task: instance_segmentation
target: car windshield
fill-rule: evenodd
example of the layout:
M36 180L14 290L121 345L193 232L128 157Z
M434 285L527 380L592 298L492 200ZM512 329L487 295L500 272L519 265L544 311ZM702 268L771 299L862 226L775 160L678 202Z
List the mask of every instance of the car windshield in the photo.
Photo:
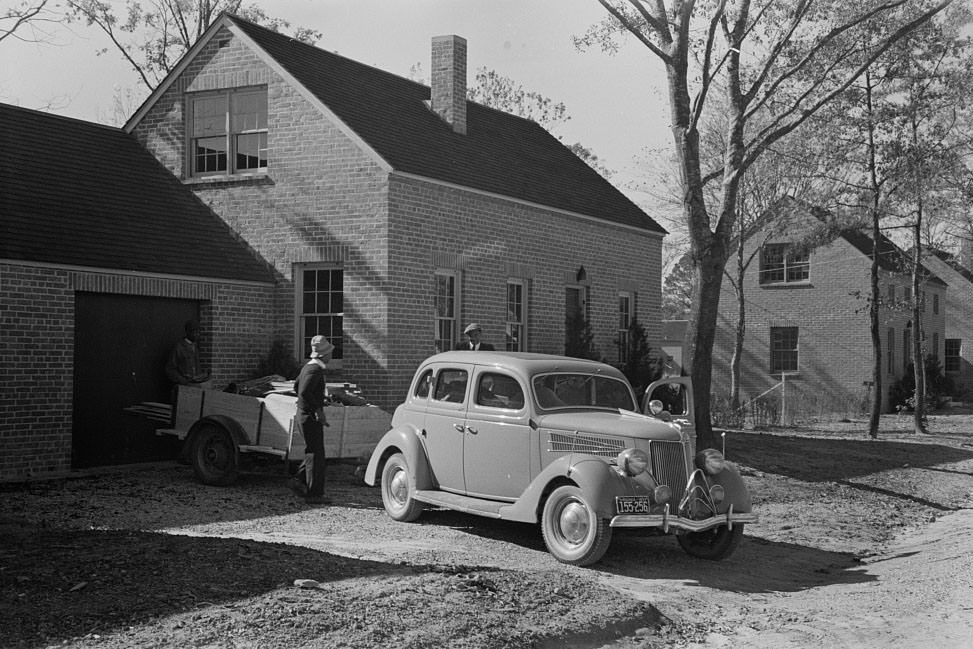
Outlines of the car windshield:
M613 409L636 410L631 390L625 382L615 378L584 373L549 373L535 376L532 382L535 398L538 406L543 409L589 407Z

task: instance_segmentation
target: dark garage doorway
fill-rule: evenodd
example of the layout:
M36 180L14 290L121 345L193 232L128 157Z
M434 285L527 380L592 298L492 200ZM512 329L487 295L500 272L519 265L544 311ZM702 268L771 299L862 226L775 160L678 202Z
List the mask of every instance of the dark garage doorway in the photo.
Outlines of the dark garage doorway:
M76 296L72 455L73 468L148 462L176 458L178 454L178 441L171 436L155 436L155 429L165 424L126 412L125 408L143 402L170 402L170 387L164 373L165 360L171 348L183 335L185 321L199 318L200 309L198 301L164 298L77 292Z

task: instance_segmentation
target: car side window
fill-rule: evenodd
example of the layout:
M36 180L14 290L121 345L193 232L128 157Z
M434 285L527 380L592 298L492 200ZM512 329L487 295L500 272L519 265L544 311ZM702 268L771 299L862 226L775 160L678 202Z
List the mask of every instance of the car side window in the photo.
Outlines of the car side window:
M464 402L468 376L467 371L458 369L442 369L436 378L436 386L433 399L449 402Z
M687 410L683 387L680 383L665 383L656 387L650 397L651 400L658 400L662 402L663 410L667 411L672 415L687 415Z
M491 373L485 373L480 376L476 394L476 403L481 406L511 409L521 409L524 405L524 393L519 383L512 377L501 374Z
M428 397L430 384L432 377L432 371L431 369L424 372L416 384L415 389L415 396L419 398L424 398Z

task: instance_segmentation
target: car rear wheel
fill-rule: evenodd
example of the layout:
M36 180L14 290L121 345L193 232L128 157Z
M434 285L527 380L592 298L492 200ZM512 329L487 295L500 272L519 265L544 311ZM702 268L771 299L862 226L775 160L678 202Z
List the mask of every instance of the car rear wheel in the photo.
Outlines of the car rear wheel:
M572 565L585 566L597 562L606 552L612 537L612 529L605 519L599 518L593 507L587 501L582 490L574 485L567 485L555 489L545 503L541 522L542 534L548 550L558 561Z
M191 460L195 475L202 483L210 485L225 486L231 484L237 479L239 472L239 461L237 449L229 432L215 425L204 425L193 436L191 455Z
M421 514L423 510L423 504L415 500L407 462L402 453L396 453L388 458L382 471L381 484L381 490L384 507L391 518L398 521L409 522L416 520Z
M721 526L700 532L682 534L677 536L677 540L684 551L695 557L710 560L719 560L729 557L735 550L741 541L743 534L744 524L740 523L733 526L732 530L725 526Z

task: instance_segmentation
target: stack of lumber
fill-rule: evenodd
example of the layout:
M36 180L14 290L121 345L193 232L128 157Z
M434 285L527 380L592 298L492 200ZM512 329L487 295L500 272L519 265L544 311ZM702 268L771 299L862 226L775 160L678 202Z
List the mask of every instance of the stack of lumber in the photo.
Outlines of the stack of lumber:
M142 402L138 404L124 408L125 412L145 417L151 420L162 422L167 424L170 422L172 413L172 405L155 402Z

